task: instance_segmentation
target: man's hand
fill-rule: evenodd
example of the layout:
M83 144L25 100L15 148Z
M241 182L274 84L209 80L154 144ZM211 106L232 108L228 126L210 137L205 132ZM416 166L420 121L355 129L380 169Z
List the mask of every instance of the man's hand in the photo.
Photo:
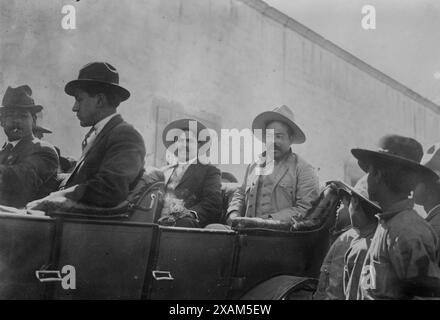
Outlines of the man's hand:
M230 226L232 226L233 220L236 218L241 217L240 213L236 210L235 210L231 212L228 217L226 221L226 224Z
M66 209L72 207L73 203L73 201L62 196L57 194L52 194L44 198L33 201L27 204L26 207L27 210L39 210L47 212L50 211Z

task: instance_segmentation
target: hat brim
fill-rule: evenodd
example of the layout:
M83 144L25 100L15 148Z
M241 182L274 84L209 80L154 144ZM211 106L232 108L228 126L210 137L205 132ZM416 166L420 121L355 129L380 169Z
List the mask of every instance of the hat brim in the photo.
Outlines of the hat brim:
M105 86L110 87L117 93L120 98L121 102L127 100L130 96L130 92L126 89L121 86L115 84L102 81L95 80L89 79L79 79L77 80L73 80L69 82L66 84L64 89L66 94L71 95L69 96L74 96L76 89L87 86L92 85L101 85Z
M338 190L346 193L351 196L354 195L356 196L368 206L371 210L379 213L382 212L382 208L376 203L367 198L358 192L352 187L345 183L341 181L331 181L331 183L334 183L338 189Z
M396 155L384 152L370 150L357 148L351 150L352 155L360 161L366 165L361 168L366 172L368 165L371 164L381 167L391 165L404 167L413 170L419 174L429 179L438 180L439 176L432 170L426 167L415 161Z
M42 111L43 107L44 106L38 105L9 105L7 106L1 106L0 108L0 112L3 110L11 109L14 110L22 110L29 111L32 113L37 113Z
M38 131L38 132L50 134L53 133L51 130L40 126L36 126L34 129L34 131Z
M269 122L276 121L280 121L287 124L293 131L293 144L303 144L306 140L305 134L297 124L288 118L284 116L279 113L272 111L266 111L256 116L252 124L252 130L259 129L265 130L266 126Z
M166 138L167 133L171 130L174 129L180 129L182 130L189 129L189 121L195 121L197 124L197 138L200 132L200 131L207 128L204 124L197 120L193 119L185 118L186 119L181 119L170 122L164 129L162 133L162 141L165 147L167 148L175 142L173 141L168 141Z

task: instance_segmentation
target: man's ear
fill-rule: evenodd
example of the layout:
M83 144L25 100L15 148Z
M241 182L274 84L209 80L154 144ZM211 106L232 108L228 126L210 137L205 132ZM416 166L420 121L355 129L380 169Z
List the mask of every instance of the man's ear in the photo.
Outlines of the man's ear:
M107 97L102 93L98 93L96 96L97 99L96 104L97 108L102 108L107 105Z

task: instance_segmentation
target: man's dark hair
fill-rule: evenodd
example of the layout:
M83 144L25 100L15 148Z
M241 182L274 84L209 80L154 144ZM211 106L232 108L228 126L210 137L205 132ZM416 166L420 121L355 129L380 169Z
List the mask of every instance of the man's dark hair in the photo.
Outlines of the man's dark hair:
M393 193L401 195L409 195L411 191L415 188L417 184L420 180L418 173L410 168L397 165L386 165L384 166L374 168L382 174L382 179L384 183Z
M104 94L110 106L114 107L114 108L118 107L121 101L121 100L118 94L116 94L112 88L103 84L93 84L91 85L83 86L82 85L81 90L85 91L89 96L95 96L98 94Z

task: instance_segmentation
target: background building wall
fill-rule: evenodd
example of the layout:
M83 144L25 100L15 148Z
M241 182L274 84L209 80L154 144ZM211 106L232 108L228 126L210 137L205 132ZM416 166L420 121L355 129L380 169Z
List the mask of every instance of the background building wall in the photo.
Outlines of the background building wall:
M45 138L60 147L64 154L79 156L81 142L86 132L71 111L74 100L65 94L63 88L68 81L75 78L81 66L91 61L104 60L114 65L120 71L120 83L131 91L132 97L120 106L119 112L143 134L148 150L147 160L149 164L162 165L163 158L155 157L155 153L163 152L159 137L165 122L181 115L194 116L220 128L247 128L257 114L283 104L291 107L298 122L308 137L304 145L295 146L295 150L316 167L322 180L345 177L348 169L357 170L349 150L355 146L371 146L385 133L396 133L414 137L426 147L439 139L440 118L437 106L396 82L259 0L122 0L67 1L49 0L36 2L15 0L0 2L0 87L3 94L8 85L28 84L33 88L35 100L45 107L42 123L55 131ZM76 7L77 30L61 29L61 9L66 3ZM222 166L242 178L245 165ZM168 110L167 116L159 118L158 110Z

